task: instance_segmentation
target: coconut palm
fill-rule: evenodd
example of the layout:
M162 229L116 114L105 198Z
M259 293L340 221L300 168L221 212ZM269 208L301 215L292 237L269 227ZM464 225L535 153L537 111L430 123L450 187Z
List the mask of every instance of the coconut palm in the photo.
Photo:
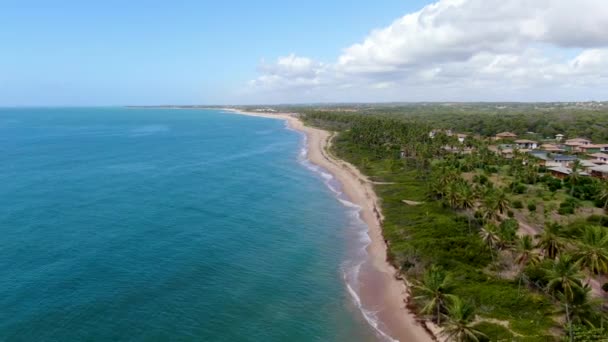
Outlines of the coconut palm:
M459 297L454 297L447 309L446 320L441 332L441 335L445 337L447 341L455 341L459 342L470 341L480 341L480 338L484 338L487 336L475 328L474 323L475 315L474 308L469 304L463 301Z
M445 308L449 300L453 297L452 292L454 288L454 283L451 275L438 266L433 266L427 270L422 280L414 283L413 287L417 295L413 298L425 302L424 306L421 310L422 314L434 314L439 325L441 318L441 310Z
M599 192L597 196L597 199L601 201L604 210L605 212L608 208L608 182L604 181L600 182L600 187Z
M573 257L567 254L561 254L553 263L546 273L547 280L546 291L554 295L562 294L567 301L573 301L576 292L582 290L582 282L583 276L578 265L575 261Z
M580 174L579 170L582 168L580 160L579 161L578 159L573 162L571 170L571 174L569 175L569 179L571 188L570 195L572 196L574 193L575 185L577 184L580 179Z
M534 265L540 262L540 257L538 253L535 249L534 241L530 235L526 235L516 240L515 249L517 257L515 262L523 268L529 265Z
M480 232L480 236L485 244L492 250L497 249L501 245L501 241L497 227L493 224L487 224L481 228Z
M564 247L564 243L561 234L561 226L556 223L547 223L544 230L541 234L537 234L536 237L538 240L537 247L543 251L545 257L553 259L561 252Z
M589 226L584 229L582 237L575 253L575 257L581 266L596 274L608 272L608 233L605 228L597 226Z

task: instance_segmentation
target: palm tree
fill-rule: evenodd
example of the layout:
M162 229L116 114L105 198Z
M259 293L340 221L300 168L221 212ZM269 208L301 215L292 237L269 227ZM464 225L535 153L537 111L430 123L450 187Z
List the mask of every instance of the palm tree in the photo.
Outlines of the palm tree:
M480 232L480 236L485 244L492 250L496 249L500 246L501 242L499 234L497 227L493 224L488 224L481 228Z
M447 341L455 341L459 342L472 341L478 341L487 336L474 327L475 314L474 309L470 304L466 303L457 297L454 297L447 309L446 321L440 334L445 337Z
M544 230L541 234L537 234L536 237L538 241L537 247L541 249L544 253L545 257L553 259L560 253L564 246L563 240L560 235L561 233L561 226L556 223L547 223Z
M566 319L567 326L569 334L569 340L573 342L573 324L578 324L590 327L594 327L594 323L598 322L602 322L605 318L601 311L603 303L602 299L592 298L591 288L587 285L585 285L577 292L573 298L569 300L562 294L558 295L563 309L557 312L559 314L564 314Z
M575 257L581 266L588 269L591 272L595 274L604 273L608 272L608 234L605 228L597 226L589 226L584 229L582 237L575 253Z
M423 314L433 314L436 316L438 324L440 324L441 314L441 310L445 308L448 301L453 297L452 292L454 288L454 283L451 275L438 266L432 266L425 274L421 282L414 282L413 288L419 293L413 299L425 301L425 304L421 311Z
M572 166L571 173L569 176L569 178L571 189L570 195L573 196L574 192L575 185L577 184L580 178L580 174L579 171L581 168L581 163L578 159L573 162Z
M582 282L583 276L578 265L575 261L572 256L566 254L562 254L553 263L550 269L548 269L546 274L548 282L546 286L547 292L557 295L561 293L567 301L571 301L574 299L575 293L582 290Z
M534 265L540 262L540 258L539 254L535 251L535 247L534 242L531 236L526 235L516 240L515 249L517 254L516 261L517 264L524 268L529 265Z
M608 208L608 182L604 181L603 180L600 184L600 190L597 196L597 197L603 204L603 208L605 212Z
M496 209L502 214L508 211L510 207L510 202L505 192L501 190L498 190L494 195L495 197Z

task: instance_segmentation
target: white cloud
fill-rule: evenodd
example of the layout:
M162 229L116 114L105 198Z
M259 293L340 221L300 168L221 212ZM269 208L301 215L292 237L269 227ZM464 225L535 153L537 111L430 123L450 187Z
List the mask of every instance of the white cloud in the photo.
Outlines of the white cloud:
M522 100L521 95L532 101L536 93L539 101L548 96L577 96L589 95L606 97L607 93L597 89L598 84L608 85L608 0L441 0L416 12L407 14L386 27L374 30L360 42L344 49L342 55L333 63L324 64L308 58L290 55L270 64L262 62L259 68L261 76L250 82L251 88L262 96L271 94L271 98L282 98L309 100L321 95L323 99L338 101L405 100ZM564 58L574 52L575 57ZM571 91L574 86L578 92Z

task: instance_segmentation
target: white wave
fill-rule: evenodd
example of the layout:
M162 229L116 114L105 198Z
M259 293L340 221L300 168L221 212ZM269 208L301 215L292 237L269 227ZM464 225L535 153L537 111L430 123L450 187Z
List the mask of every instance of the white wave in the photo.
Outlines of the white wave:
M364 318L368 323L369 325L373 327L376 333L381 337L387 341L395 342L399 342L398 340L394 339L383 331L380 327L379 320L377 317L377 312L370 311L365 309L362 304L359 296L348 281L346 273L344 275L346 286L348 291L352 297L355 304L362 313ZM357 273L357 279L358 277L358 270ZM357 271L359 268L357 266Z
M298 132L302 137L302 143L298 160L304 167L317 174L324 180L324 184L335 194L337 200L348 209L349 207L348 215L353 219L352 224L353 227L361 227L361 230L356 233L361 246L356 256L357 260L355 265L348 268L351 276L350 281L346 271L344 271L344 280L348 291L352 298L354 303L360 311L367 322L374 330L378 336L387 341L394 342L399 342L380 329L380 323L375 312L365 309L357 292L352 285L358 283L360 268L367 259L367 247L371 242L367 225L363 220L361 216L361 207L347 199L343 192L339 188L339 184L333 185L338 182L333 175L321 167L312 163L308 158L307 137L303 132L292 129L286 121L286 128L290 130Z

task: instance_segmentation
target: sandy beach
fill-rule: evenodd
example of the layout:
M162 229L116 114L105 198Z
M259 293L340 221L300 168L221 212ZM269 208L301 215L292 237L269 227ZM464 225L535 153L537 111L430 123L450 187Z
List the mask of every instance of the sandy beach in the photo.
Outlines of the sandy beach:
M359 296L364 307L374 309L381 325L379 329L394 340L411 342L428 341L434 340L430 333L418 322L416 316L405 307L405 303L408 297L408 293L404 282L395 278L396 270L386 261L387 253L387 246L383 237L381 228L382 214L378 199L373 189L371 182L352 165L331 155L327 148L331 142L332 133L324 130L306 126L295 116L285 113L272 114L252 112L245 112L233 109L225 110L238 114L286 120L291 128L306 133L307 139L308 159L313 163L329 171L341 184L345 193L351 201L361 207L361 217L368 227L368 231L371 241L367 249L368 259L362 266L359 278L361 285Z

